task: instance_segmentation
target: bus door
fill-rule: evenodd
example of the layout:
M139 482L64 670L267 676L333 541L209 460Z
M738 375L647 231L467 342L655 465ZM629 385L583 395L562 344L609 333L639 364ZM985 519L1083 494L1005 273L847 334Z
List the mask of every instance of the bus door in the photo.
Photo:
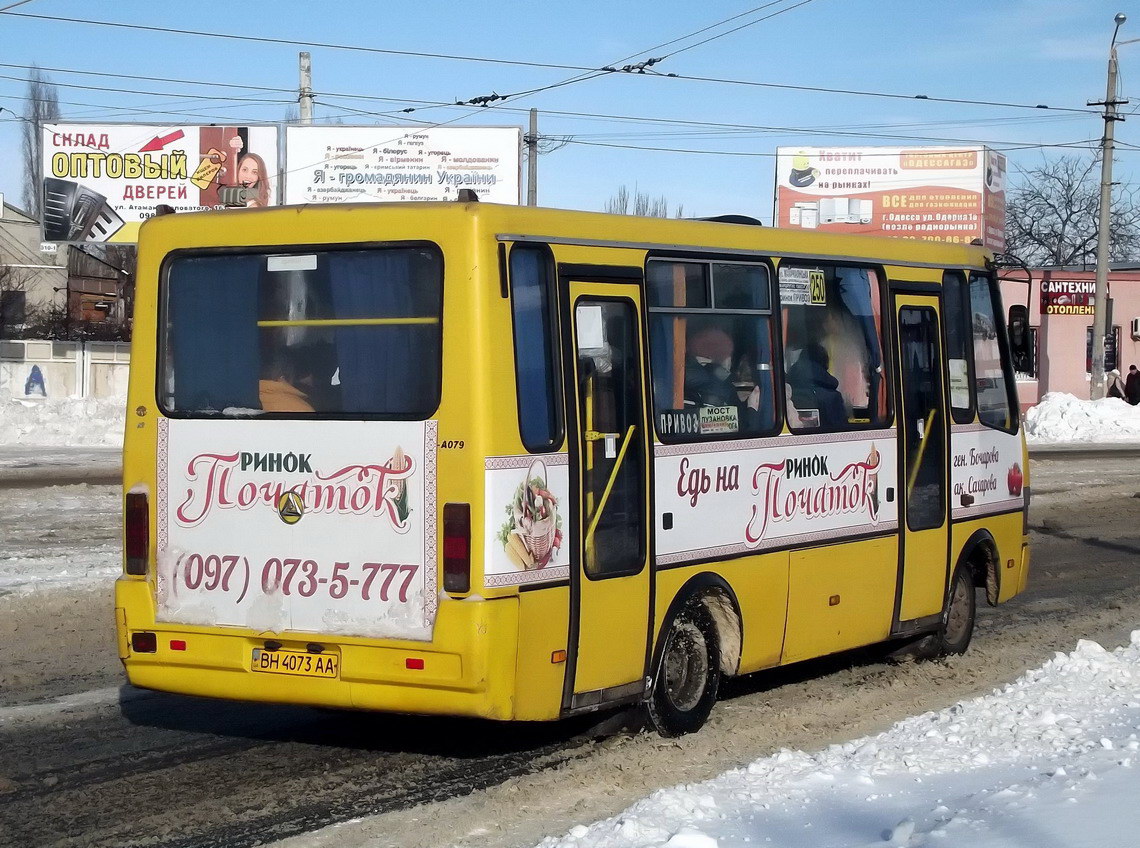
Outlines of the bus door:
M899 460L900 514L900 576L895 605L894 632L900 634L929 627L942 610L948 582L948 538L947 457L948 433L938 295L895 292L893 300L896 321Z
M581 282L570 279L565 284L563 339L567 340L566 375L571 487L570 526L566 534L571 550L571 624L568 671L563 698L563 709L574 710L643 694L648 665L651 595L650 543L648 515L650 437L646 413L641 302L638 287L627 283Z

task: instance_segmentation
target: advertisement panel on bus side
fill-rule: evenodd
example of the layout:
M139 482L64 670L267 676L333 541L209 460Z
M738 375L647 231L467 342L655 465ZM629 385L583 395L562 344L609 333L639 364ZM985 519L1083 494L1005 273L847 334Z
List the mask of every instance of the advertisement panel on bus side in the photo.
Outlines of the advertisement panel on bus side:
M669 516L668 528L656 533L658 565L726 557L771 549L890 532L898 527L897 438L893 429L838 434L790 436L719 443L655 446L655 504L658 511Z

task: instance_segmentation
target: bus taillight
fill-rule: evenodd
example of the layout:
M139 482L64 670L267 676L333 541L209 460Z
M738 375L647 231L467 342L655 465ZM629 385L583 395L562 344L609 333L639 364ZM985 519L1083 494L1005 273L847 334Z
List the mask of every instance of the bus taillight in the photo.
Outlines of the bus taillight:
M446 503L443 512L443 550L444 590L450 593L467 593L470 589L470 505L465 503Z
M147 495L142 492L128 492L125 497L124 515L125 519L125 572L130 575L146 575L149 547L149 511Z

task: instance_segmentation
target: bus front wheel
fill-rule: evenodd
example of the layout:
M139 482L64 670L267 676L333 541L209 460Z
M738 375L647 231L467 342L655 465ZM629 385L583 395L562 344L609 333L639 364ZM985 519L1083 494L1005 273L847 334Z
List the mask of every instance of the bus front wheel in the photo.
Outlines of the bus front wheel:
M655 682L647 704L648 715L653 726L661 736L674 737L697 731L704 725L716 700L720 680L718 644L715 625L706 607L699 600L693 600L674 618L666 637Z

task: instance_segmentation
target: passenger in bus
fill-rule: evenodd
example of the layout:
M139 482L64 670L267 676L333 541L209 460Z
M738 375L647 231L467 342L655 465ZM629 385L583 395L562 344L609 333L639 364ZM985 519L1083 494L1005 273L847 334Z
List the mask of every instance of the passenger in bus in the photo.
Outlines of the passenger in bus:
M298 379L296 371L287 355L282 352L276 352L265 359L259 384L259 397L263 411L278 412L304 412L311 413L315 411L307 394L297 387Z
M734 370L739 370L740 364L734 356L735 344L730 334L717 324L698 325L687 338L684 393L686 407L734 407L737 411L737 427L742 431L751 432L759 427L759 390L755 387L743 402L733 378Z
M848 422L846 407L842 394L838 390L839 382L829 371L830 358L823 345L818 342L811 342L805 346L787 372L792 403L797 410L818 410L820 427L830 430L844 428Z

